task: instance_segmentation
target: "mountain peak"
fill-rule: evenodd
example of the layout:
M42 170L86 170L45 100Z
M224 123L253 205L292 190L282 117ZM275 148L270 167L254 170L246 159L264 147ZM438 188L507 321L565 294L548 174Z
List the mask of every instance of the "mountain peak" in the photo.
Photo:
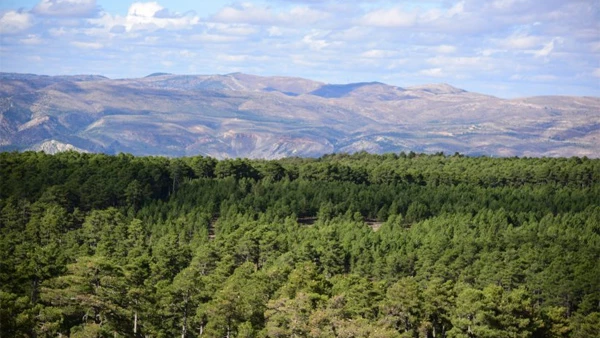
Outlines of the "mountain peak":
M431 84L404 88L373 82L331 84L295 77L250 75L241 73L226 75L157 75L147 78L123 79L97 81L97 77L79 76L72 78L0 73L0 150L43 149L50 152L76 147L83 150L112 153L127 152L138 155L156 155L179 156L203 154L220 158L231 157L272 158L288 156L319 156L326 153L368 150L372 152L398 152L402 151L460 153L474 155L505 156L577 156L600 157L599 123L600 119L600 98L562 97L543 97L507 100L465 91L447 84Z
M157 72L150 74L144 77L147 78L160 76L173 75L172 73L160 72Z
M410 90L416 90L425 91L434 94L458 94L467 92L467 91L450 85L446 83L439 83L437 84L428 84L408 87L405 89Z

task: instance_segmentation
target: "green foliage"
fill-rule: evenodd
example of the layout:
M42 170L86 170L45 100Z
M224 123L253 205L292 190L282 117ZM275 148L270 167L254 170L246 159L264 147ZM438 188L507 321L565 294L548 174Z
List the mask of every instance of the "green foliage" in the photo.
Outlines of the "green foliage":
M272 161L239 159L219 161L203 156L175 159L71 153L52 154L27 153L0 153L0 336L147 337L594 337L600 330L600 161L584 158L494 158L415 154L331 154L318 159L291 158Z

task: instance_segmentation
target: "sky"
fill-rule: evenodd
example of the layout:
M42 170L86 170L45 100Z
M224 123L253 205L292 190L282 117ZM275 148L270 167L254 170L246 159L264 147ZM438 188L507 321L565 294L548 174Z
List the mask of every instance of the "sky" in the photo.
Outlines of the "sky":
M0 71L52 75L97 74L113 78L141 77L157 72L180 74L224 74L238 72L267 76L295 76L331 83L344 83L377 81L402 87L433 83L446 83L471 91L507 98L540 95L571 95L600 96L600 0L424 0L420 1L358 0L271 0L240 2L223 0L165 0L148 2L79 0L0 0Z

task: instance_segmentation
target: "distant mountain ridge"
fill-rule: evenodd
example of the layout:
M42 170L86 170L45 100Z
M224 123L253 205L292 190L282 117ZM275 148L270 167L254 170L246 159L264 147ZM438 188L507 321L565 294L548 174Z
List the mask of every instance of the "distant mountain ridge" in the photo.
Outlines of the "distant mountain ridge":
M221 158L233 157L274 158L289 156L319 156L327 153L366 151L378 153L403 151L461 153L473 155L504 156L577 156L600 157L600 98L590 97L543 96L508 100L466 91L446 84L423 85L403 88L376 82L344 84L330 84L299 78L275 76L265 77L239 73L220 75L179 75L155 73L143 78L129 79L109 79L99 75L46 76L30 74L0 73L0 150L42 150L49 152L68 150L111 153L126 152L138 155L186 156L205 155Z

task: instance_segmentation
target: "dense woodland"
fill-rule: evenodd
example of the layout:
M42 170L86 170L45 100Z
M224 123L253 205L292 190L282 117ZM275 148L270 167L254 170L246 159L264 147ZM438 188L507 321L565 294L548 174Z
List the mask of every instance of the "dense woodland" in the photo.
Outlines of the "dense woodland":
M501 337L597 337L600 330L600 160L584 158L495 158L413 154L335 154L316 159L291 158L274 161L237 159L217 161L203 156L176 159L68 152L52 155L32 152L0 154L0 337Z

